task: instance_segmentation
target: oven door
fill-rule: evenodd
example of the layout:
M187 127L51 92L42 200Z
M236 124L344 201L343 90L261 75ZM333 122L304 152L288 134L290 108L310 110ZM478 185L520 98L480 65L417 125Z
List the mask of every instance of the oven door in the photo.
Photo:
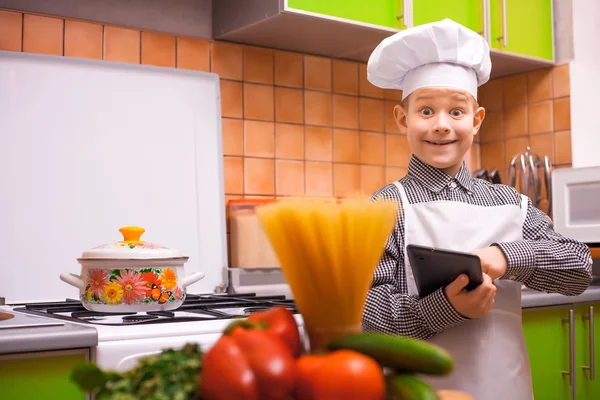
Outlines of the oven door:
M583 242L593 247L600 246L600 167L560 169L553 170L552 182L553 216L556 231L563 235Z

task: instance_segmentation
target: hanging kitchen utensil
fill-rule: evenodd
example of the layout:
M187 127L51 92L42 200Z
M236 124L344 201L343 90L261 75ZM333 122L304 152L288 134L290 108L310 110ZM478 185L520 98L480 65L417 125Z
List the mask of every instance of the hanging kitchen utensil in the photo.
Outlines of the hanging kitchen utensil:
M548 203L548 210L547 212L550 216L552 212L552 166L549 158L546 154L544 157L544 179L546 188Z
M509 177L509 184L515 188L519 174L520 176L520 191L531 199L533 205L539 208L542 202L547 202L547 214L550 214L552 209L551 184L551 178L552 166L548 156L546 154L543 158L532 152L528 145L525 151L514 155L510 162ZM542 180L540 173L544 174L543 178L546 191L546 198L542 198Z
M487 170L484 168L480 168L473 173L473 177L475 178L482 179L488 181L490 180L488 174Z
M527 168L526 157L524 153L514 155L510 163L509 170L509 185L517 188L516 184L517 180L517 171L520 171L520 189L521 193L527 194L529 191L529 169Z
M492 183L497 184L501 184L501 179L499 173L499 171L495 168L493 168L490 172L490 178Z
M157 244L148 243L139 239L145 230L139 227L127 226L119 229L124 240L99 246L85 252L78 260L82 266L82 272L80 276L70 273L62 273L59 278L67 283L80 289L80 297L83 307L91 311L102 312L135 312L164 311L178 308L183 302L186 296L186 287L202 279L205 274L197 271L185 277L184 266L188 259L178 250Z

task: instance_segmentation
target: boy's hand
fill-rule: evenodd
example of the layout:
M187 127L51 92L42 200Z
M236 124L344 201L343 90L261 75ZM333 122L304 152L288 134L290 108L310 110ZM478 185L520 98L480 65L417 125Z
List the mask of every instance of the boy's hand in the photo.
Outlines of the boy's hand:
M507 265L507 260L504 254L500 248L495 246L474 250L470 252L480 257L482 270L484 273L489 275L492 280L499 278L506 273Z
M496 292L496 288L491 279L486 273L483 273L483 283L473 290L469 291L464 289L469 280L465 274L461 275L454 281L444 288L444 292L448 300L454 309L461 315L468 318L480 318L485 316L493 305Z

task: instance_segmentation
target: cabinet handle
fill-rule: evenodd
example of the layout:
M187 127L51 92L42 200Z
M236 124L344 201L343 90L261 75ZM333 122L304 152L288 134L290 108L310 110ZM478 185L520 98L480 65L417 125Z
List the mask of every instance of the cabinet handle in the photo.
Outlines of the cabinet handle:
M412 0L403 0L402 3L402 14L396 16L397 21L403 20L403 24L399 27L402 29L407 29L411 27L412 26L410 18L411 8L411 4Z
M478 31L477 33L482 36L486 35L485 34L485 10L486 4L485 6L486 1L484 0L482 0L482 4L481 21L482 30Z
M589 321L589 366L582 366L582 370L589 370L590 380L594 380L595 376L595 363L594 359L595 355L594 344L594 307L589 305L589 316L583 316L582 318L584 321L587 320Z
M489 29L490 21L489 19L490 15L490 0L482 0L482 30L477 33L482 36L483 36L488 43L490 42L489 37L490 37L490 33Z
M571 394L572 400L576 400L576 387L575 385L576 381L575 374L576 370L575 361L575 328L574 313L574 309L569 309L569 319L563 319L562 323L569 323L569 371L562 371L562 376L568 375L571 388Z
M502 0L502 35L498 37L497 36L497 40L501 40L502 38L503 47L507 47L508 43L507 21L506 2L506 0Z
M397 15L396 18L399 21L404 19L404 14L399 14L401 15ZM400 26L401 29L406 29L408 28L406 24L404 23L403 22Z

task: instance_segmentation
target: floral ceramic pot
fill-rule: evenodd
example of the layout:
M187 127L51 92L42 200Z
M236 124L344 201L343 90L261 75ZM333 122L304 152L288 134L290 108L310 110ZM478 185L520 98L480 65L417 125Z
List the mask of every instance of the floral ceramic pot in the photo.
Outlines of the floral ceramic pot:
M205 277L203 272L196 272L185 277L184 266L188 258L181 255L181 251L161 245L147 243L139 239L145 230L143 228L128 226L120 229L124 240L113 243L99 246L85 252L78 260L82 267L81 275L66 273L60 275L61 280L80 289L80 298L83 306L90 311L103 312L139 312L172 310L178 308L184 301L186 294L186 287Z

